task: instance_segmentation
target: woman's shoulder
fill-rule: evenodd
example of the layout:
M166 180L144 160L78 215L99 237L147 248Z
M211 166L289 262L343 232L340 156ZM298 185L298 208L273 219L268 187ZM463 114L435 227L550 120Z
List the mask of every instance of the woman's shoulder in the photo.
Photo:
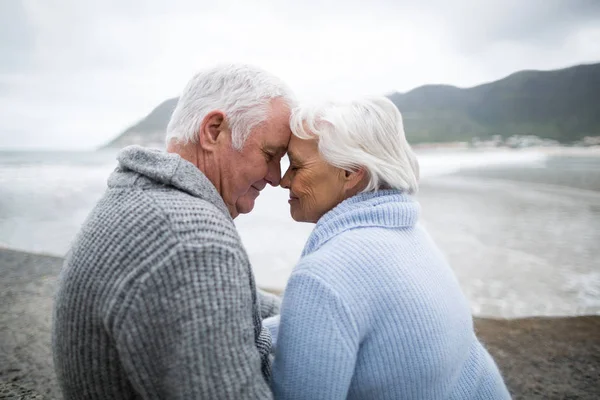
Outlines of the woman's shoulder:
M415 236L414 228L402 229L390 229L385 227L372 226L368 227L360 227L344 231L333 237L313 253L315 259L323 259L330 263L332 259L343 261L346 266L371 264L384 265L391 254L410 249L418 245L418 240Z
M332 286L349 285L365 290L372 289L378 292L384 287L391 285L395 288L407 285L406 289L428 291L434 290L439 286L445 286L448 281L455 281L446 260L424 230L419 225L405 230L397 230L380 227L364 227L345 231L333 237L313 252L301 258L294 272L313 274ZM410 291L402 291L408 295Z
M358 228L340 233L309 254L303 256L295 268L292 274L312 275L332 287L354 284L362 280L361 286L364 286L365 282L376 282L381 269L385 268L388 250L393 246L393 239L389 232L381 228Z

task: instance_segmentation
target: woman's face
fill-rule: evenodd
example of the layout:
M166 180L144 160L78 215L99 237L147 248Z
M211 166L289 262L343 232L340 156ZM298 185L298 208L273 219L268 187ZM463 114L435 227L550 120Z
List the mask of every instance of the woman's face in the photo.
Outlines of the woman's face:
M281 180L281 186L290 190L290 197L289 201L291 215L294 220L301 222L311 222L315 223L327 212L333 208L346 198L345 177L345 171L329 164L321 157L318 148L318 143L316 139L302 140L292 134L288 147L288 154L290 161L290 166Z

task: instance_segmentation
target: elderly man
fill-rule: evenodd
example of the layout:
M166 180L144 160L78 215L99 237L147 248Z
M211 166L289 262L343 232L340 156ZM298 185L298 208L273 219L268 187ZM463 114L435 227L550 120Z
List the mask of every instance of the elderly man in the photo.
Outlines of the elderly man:
M241 65L232 65L201 72L190 81L180 98L167 129L167 152L154 151L135 146L122 150L118 156L119 166L109 179L107 191L82 227L65 262L55 303L53 334L54 363L65 399L247 399L270 398L270 335L261 327L261 320L278 311L278 301L257 291L251 267L233 222L237 214L250 212L259 193L268 184L278 186L280 179L280 162L290 138L289 117L293 101L291 93L281 81L260 69Z

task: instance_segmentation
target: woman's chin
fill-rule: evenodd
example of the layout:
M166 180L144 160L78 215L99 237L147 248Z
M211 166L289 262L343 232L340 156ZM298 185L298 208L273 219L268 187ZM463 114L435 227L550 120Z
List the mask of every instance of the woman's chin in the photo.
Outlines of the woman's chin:
M290 215L294 221L301 222L297 220L297 215L294 211L293 206L290 205Z
M298 211L297 206L292 203L290 203L290 214L293 220L294 220L297 222L305 222L302 218L300 213Z

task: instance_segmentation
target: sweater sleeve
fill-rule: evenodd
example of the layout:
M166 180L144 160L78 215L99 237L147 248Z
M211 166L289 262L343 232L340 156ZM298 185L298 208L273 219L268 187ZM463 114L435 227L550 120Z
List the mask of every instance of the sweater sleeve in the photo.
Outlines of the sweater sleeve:
M293 273L287 285L283 300L273 370L273 388L276 399L346 399L353 374L358 350L358 335L351 316L337 294L322 280L306 272Z
M165 260L143 276L139 277L137 287L120 307L120 315L115 320L114 336L121 361L135 390L145 399L183 399L202 398L225 399L258 399L273 398L270 389L261 371L261 357L256 346L252 309L252 291L247 270L232 250L216 244L199 246L180 245L173 249Z
M271 351L272 353L276 351L278 333L280 320L280 315L276 315L262 320L263 327L267 329L271 336Z
M281 302L281 298L277 295L266 292L260 289L257 290L261 315L262 319L268 318L279 314L280 310Z

